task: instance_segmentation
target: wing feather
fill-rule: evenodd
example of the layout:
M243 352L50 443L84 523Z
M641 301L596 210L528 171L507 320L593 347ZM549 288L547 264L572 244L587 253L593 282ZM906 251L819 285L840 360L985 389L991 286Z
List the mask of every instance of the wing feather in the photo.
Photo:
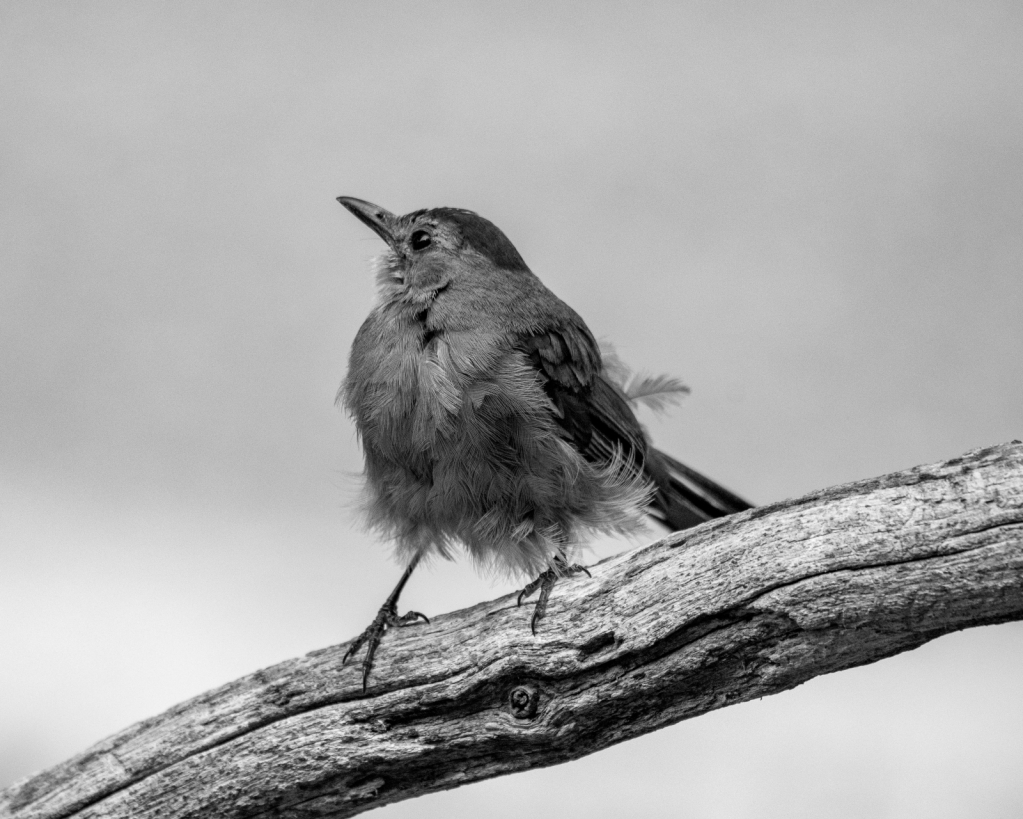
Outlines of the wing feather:
M647 438L632 409L631 401L650 403L656 409L685 392L686 388L678 380L667 377L634 379L633 390L616 382L629 372L611 355L606 374L602 370L601 354L596 342L580 319L580 323L565 322L543 330L533 330L520 336L519 346L529 357L555 410L554 416L566 439L590 462L603 467L619 463L634 477L643 477L655 486L648 513L672 531L684 529L713 518L750 508L750 504L704 476L650 446Z
M521 337L519 346L526 352L543 381L544 388L556 411L555 416L566 437L586 459L600 466L606 466L616 459L630 462L637 472L642 470L647 446L645 436L624 395L601 375L601 359L598 345L584 325L565 323L555 327L532 332Z

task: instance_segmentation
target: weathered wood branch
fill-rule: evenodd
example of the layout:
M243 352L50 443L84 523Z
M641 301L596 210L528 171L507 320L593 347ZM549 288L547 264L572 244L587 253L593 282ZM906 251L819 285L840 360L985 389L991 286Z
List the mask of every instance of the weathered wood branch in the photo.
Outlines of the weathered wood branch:
M18 783L0 795L0 816L38 819L64 817L341 817L403 799L511 772L562 762L717 708L789 689L814 676L875 661L957 629L1023 618L1023 444L1013 442L942 463L829 489L704 525L591 567L593 575L559 583L537 638L529 634L529 612L507 597L438 618L432 624L393 632L385 640L366 696L361 690L359 668L339 665L345 646L328 648L250 675L131 727L51 770Z

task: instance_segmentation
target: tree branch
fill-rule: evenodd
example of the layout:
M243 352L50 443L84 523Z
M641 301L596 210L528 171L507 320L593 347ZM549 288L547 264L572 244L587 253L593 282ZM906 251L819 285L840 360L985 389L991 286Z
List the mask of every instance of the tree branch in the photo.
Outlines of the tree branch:
M0 817L55 819L59 817L344 817L384 804L516 771L563 762L717 708L789 689L812 677L882 659L954 630L1023 618L1023 444L1017 441L934 465L828 489L700 526L592 567L592 575L559 583L537 637L530 635L528 608L516 609L513 595L437 618L432 625L393 631L384 641L365 696L358 666L340 667L345 645L331 647L247 676L127 729L59 766L16 784L0 795Z

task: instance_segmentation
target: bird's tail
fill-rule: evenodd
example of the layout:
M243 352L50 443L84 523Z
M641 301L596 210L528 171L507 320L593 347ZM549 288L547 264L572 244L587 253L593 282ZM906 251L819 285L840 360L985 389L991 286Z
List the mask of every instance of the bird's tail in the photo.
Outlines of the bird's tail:
M750 509L752 505L708 478L658 450L651 448L647 453L645 469L653 479L656 489L648 511L650 515L672 531L682 530L712 519Z

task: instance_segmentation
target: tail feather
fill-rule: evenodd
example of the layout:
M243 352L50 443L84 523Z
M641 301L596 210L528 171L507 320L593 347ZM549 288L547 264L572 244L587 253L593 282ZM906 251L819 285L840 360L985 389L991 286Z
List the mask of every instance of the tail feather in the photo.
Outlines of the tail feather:
M649 514L672 531L689 528L711 519L732 514L752 508L751 504L713 481L662 452L652 448L648 452L645 465L647 471L653 479L657 490L648 510Z

